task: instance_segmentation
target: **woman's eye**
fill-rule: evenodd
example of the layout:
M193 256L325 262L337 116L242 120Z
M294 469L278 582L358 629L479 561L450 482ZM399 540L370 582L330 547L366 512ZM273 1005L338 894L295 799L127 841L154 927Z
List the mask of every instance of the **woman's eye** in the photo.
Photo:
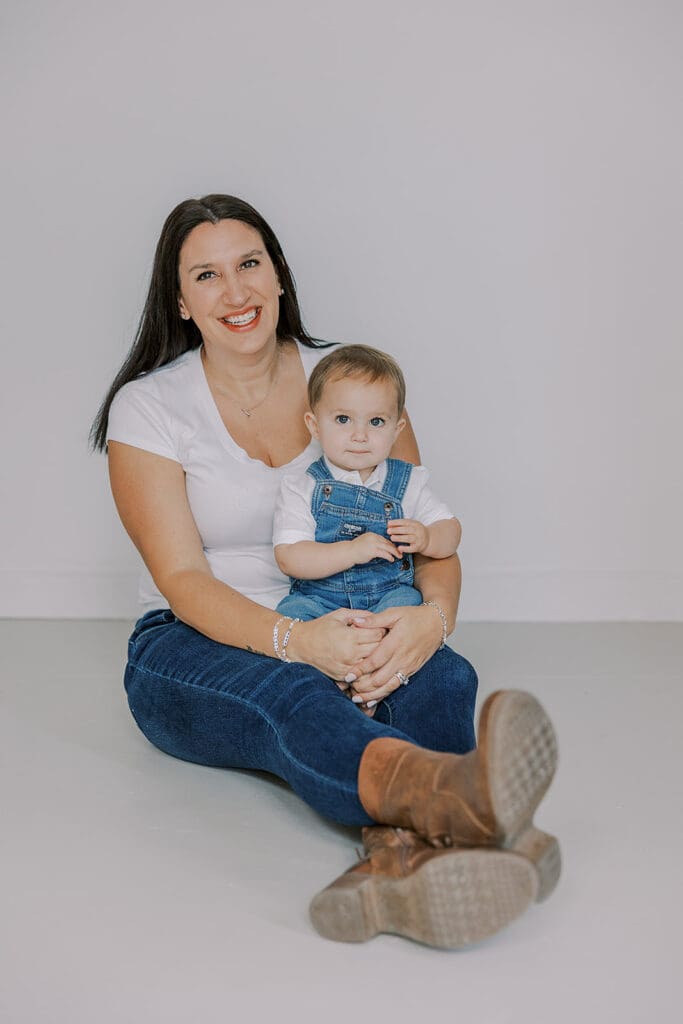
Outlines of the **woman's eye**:
M211 276L215 276L214 272L209 270L203 272L197 277L197 281L207 280Z
M336 416L336 422L341 424L345 424L349 422L349 418L347 415L341 414Z
M251 269L249 268L255 267L259 265L259 261L256 259L250 259L245 261L241 264L241 268L246 268Z
M384 425L385 421L382 417L374 417L369 421L370 425L374 427L378 427Z

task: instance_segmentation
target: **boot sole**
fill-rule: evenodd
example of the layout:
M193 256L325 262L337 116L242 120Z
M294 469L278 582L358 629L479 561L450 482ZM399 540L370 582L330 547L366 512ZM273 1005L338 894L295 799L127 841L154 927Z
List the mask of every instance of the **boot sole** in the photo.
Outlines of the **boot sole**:
M434 947L456 949L476 943L496 933L520 916L538 894L538 876L533 866L524 856L493 849L441 851L408 876L396 879L381 875L363 875L351 872L317 895L310 904L310 914L314 927L324 937L343 942L365 942L379 933L397 934Z
M480 724L480 748L488 768L488 782L493 812L501 831L499 845L527 857L535 866L539 876L538 902L546 899L556 886L561 870L560 848L556 838L535 828L533 824L533 814L550 785L556 770L558 758L557 739L551 722L541 705L531 694L519 691L499 691L491 697L484 707Z
M523 833L504 845L504 848L527 858L537 870L539 886L536 901L541 903L548 898L555 888L559 880L561 872L561 853L559 843L555 837L530 825Z

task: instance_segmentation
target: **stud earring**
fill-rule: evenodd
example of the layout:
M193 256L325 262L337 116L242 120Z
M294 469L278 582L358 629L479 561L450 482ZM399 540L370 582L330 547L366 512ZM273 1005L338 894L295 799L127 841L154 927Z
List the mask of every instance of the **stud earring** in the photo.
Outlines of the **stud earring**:
M279 296L283 296L285 293L283 288L281 287L280 286L279 292Z

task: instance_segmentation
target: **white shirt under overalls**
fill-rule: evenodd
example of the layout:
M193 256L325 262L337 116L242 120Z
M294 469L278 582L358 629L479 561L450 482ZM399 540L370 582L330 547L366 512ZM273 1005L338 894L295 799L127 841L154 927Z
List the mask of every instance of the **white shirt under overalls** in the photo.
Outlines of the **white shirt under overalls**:
M315 540L316 523L311 511L312 496L316 480L304 470L299 469L296 473L289 472L281 481L280 490L276 501L273 532L273 546ZM402 500L404 518L417 520L427 527L440 520L456 518L448 506L435 496L428 484L429 472L424 466L414 466ZM326 458L325 462L332 476L340 482L366 487L371 490L382 491L387 471L386 460L379 464L364 483L357 470L347 471L338 467Z

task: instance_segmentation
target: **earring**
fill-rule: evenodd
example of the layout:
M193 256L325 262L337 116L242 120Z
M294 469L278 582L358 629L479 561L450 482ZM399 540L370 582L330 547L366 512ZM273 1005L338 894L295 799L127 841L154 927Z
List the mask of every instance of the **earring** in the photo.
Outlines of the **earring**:
M283 296L285 294L284 289L285 288L280 287L279 292L279 296Z
M180 313L181 319L188 321L190 318L189 314L186 313L181 310Z

